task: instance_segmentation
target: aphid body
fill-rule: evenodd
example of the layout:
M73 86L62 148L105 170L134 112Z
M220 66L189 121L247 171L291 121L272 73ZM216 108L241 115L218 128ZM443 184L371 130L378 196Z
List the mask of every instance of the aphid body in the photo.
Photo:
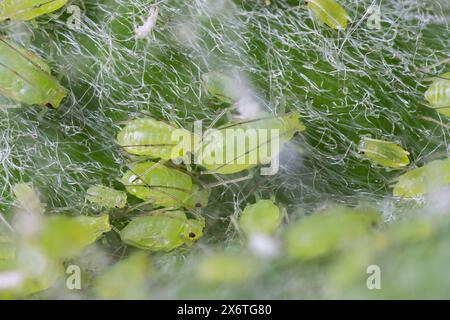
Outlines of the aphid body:
M188 175L178 170L167 167L159 163L149 162L135 163L125 174L120 180L125 186L129 193L141 199L148 201L152 201L156 206L177 208L182 207L189 209L206 206L209 195L209 190L203 190L192 182L192 178Z
M231 174L252 168L258 165L270 163L274 157L277 157L282 148L285 143L292 139L293 136L306 128L299 121L300 115L296 112L275 117L270 115L265 117L229 124L205 134L203 141L202 155L201 165L211 172L223 174Z
M399 168L404 167L410 164L409 152L405 150L400 146L393 142L374 139L363 137L360 142L358 146L358 151L366 158L375 163L386 167L393 168Z
M67 94L67 90L61 86L55 78L50 74L50 70L47 64L36 55L17 44L4 38L0 38L0 68L2 75L0 78L0 93L9 98L19 102L31 105L38 105L58 108L62 100Z
M0 21L9 20L13 20L24 21L33 19L41 15L47 14L59 9L64 6L67 2L67 0L2 0L0 3Z
M450 180L450 158L443 160L435 160L419 168L410 171L402 175L398 178L393 190L393 195L398 197L411 198L419 197L439 190L448 187Z
M193 219L188 219L183 211L172 211L157 215L144 216L133 219L125 228L121 230L120 235L123 242L129 245L143 249L153 251L170 251L185 244L191 245L203 235L204 221Z
M159 158L163 160L173 160L187 156L191 149L190 142L193 142L192 135L189 131L175 127L164 122L147 117L129 121L125 127L120 131L117 137L117 142L127 153L140 156L146 156L153 159ZM186 149L180 148L178 154L172 154L179 141L172 139L176 130L179 138L189 142Z
M272 200L260 200L253 204L248 204L244 209L239 218L239 225L242 230L248 236L259 234L269 234L275 231L278 227L281 221L281 215L279 207L274 204Z
M127 201L127 195L125 192L116 190L102 185L94 185L87 190L86 199L91 202L107 208L125 208Z
M348 22L349 18L348 14L344 8L340 4L334 0L307 0L305 2L308 8L312 13L316 19L334 29L346 29Z
M425 97L431 106L432 108L436 108L439 112L449 117L450 117L450 72L443 74L436 78L425 93Z

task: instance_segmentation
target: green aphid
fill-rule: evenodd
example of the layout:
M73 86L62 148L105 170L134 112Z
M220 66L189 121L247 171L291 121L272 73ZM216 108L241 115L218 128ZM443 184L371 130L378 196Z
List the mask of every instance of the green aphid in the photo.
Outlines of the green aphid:
M310 216L304 218L290 227L287 231L285 239L287 252L292 257L304 260L312 259L326 256L332 254L350 244L370 231L371 228L379 222L381 217L379 213L371 210L360 210L343 207L335 207L326 210L325 212L316 213Z
M431 107L435 109L442 114L450 117L450 72L446 72L448 73L443 74L436 78L425 93L425 97L429 103Z
M145 156L152 159L173 160L187 157L192 150L192 144L194 140L191 133L187 130L170 125L164 122L147 117L129 121L126 125L119 133L117 137L117 142L127 153L140 156ZM184 142L180 146L180 140ZM179 145L181 148L174 148Z
M242 285L242 283L251 279L255 274L255 270L257 269L257 265L251 260L248 257L231 253L220 253L203 258L197 268L197 279L204 283L212 285Z
M13 267L16 256L16 245L12 242L1 242L0 240L0 272L6 269Z
M0 3L0 22L5 20L22 21L30 20L42 15L50 13L59 9L65 5L68 0L2 0Z
M149 162L135 163L124 175L120 180L125 186L129 193L141 199L151 202L156 206L177 208L182 207L192 210L206 206L209 196L209 190L203 190L192 182L192 178L188 175L176 169L169 168L160 163Z
M37 105L58 108L62 100L67 94L67 90L59 84L57 80L50 74L50 70L47 64L36 55L10 40L0 37L0 71L2 75L0 78L0 94L13 100L22 103L30 105Z
M55 285L55 284L64 274L64 267L61 262L47 261L44 269L34 273L18 271L17 269L9 269L4 272L17 272L21 277L21 281L16 285L3 290L0 288L0 300L23 299L24 297L28 297L39 292L45 291Z
M318 21L325 24L334 29L341 29L343 30L347 28L348 21L350 20L347 12L339 3L334 0L305 0L306 5L311 12Z
M143 299L147 298L146 285L146 279L148 278L150 271L150 262L147 253L141 251L133 254L129 257L116 263L103 274L95 279L94 284L94 291L99 298L104 299Z
M27 211L28 213L43 214L45 210L44 206L40 201L38 193L32 188L30 184L26 183L19 183L14 186L13 191L16 198L21 207Z
M404 167L410 164L409 152L405 150L400 146L394 142L372 139L363 136L358 146L358 151L366 158L377 164L387 167L392 168L399 168Z
M156 215L143 216L133 219L125 228L121 230L120 235L123 242L129 245L139 248L152 251L170 251L185 244L190 246L202 236L205 225L204 220L188 219L183 211L172 211Z
M71 217L56 215L48 218L44 221L42 234L36 239L35 243L43 249L49 257L57 259L65 259L70 258L81 252L85 248L96 241L102 234L111 230L111 226L109 223L109 215L103 215L96 217L83 216Z
M210 172L222 174L232 174L258 166L270 163L273 158L277 157L283 146L287 142L295 135L306 128L299 121L300 116L298 112L294 112L276 117L269 115L260 118L229 124L205 134L203 142L201 165Z
M125 192L116 190L102 185L93 185L87 190L86 199L91 202L107 208L125 208L127 201L127 195Z
M217 71L212 71L202 75L203 84L208 93L222 103L230 104L237 101L239 97L237 90L239 86L236 82L239 80L227 75L227 74Z
M256 234L269 234L275 231L279 227L281 220L281 215L280 208L274 204L272 200L260 200L253 204L248 204L245 208L241 214L239 218L239 226L242 231L248 236Z
M421 242L430 238L436 233L436 225L429 219L418 217L413 217L386 226L384 230L372 233L363 239L358 239L354 246L345 251L343 254L332 267L330 271L331 279L334 285L344 290L355 281L367 277L367 267L372 264L376 264L375 260L385 252L394 248Z
M394 186L393 193L394 196L404 198L413 198L420 197L447 187L450 182L450 159L448 158L444 160L435 160L419 168L410 171L397 178L397 182Z

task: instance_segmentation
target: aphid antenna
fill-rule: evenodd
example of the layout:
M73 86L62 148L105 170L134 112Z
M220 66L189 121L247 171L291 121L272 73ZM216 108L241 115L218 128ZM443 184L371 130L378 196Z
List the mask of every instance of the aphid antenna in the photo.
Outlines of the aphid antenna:
M425 78L424 77L423 81L433 81L437 79L448 80L450 80L450 78L444 77L440 75L433 74L428 72L417 70L420 72L431 77Z
M217 129L226 129L234 127L239 125L257 122L259 121L271 119L277 119L277 117L273 115L268 115L268 116L257 118L240 121L235 122L231 124L220 127ZM287 113L283 115L287 115L290 113Z
M244 234L243 233L240 228L237 220L235 216L236 215L232 215L231 217L230 215L230 223L227 229L227 233L228 232L232 229L234 229L238 234L241 239L245 239L246 238ZM235 214L237 213L239 212L235 212ZM239 213L240 215L240 212Z
M434 106L427 105L428 107L435 110L446 109L450 108L450 106L436 107L432 107Z
M422 67L417 69L417 71L425 74L429 74L430 70L435 68L443 64L449 63L450 61L450 56L449 58L443 59L443 60L431 65L432 66L426 67Z
M172 211L178 209L175 207L169 207L165 208L162 208L158 209L143 213L144 214L138 215L141 216L158 215L158 214L167 212L168 211Z
M242 177L234 179L221 181L207 184L204 185L206 189L207 188L213 188L229 184L232 184L247 180L252 179L254 175L250 174L249 175Z
M422 115L418 114L420 115L417 115L417 119L419 119L431 122L441 126L445 128L450 130L450 125L442 123L442 121L439 121L433 118L426 116Z

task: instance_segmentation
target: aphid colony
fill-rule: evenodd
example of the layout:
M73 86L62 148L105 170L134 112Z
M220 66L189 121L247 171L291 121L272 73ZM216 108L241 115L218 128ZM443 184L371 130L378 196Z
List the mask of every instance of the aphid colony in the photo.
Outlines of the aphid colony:
M271 163L278 155L283 145L306 128L299 121L300 116L298 112L276 115L262 113L256 118L239 120L200 134L149 117L129 120L116 137L118 144L131 157L135 157L140 161L131 164L120 180L126 191L115 190L101 185L93 185L87 192L86 199L101 207L120 210L126 208L128 203L127 193L142 201L140 205L150 204L157 210L135 217L119 232L123 242L136 247L153 251L169 251L185 244L190 245L202 236L205 222L200 210L207 206L211 188L201 182L190 166L192 160L203 173L229 175ZM0 69L5 76L0 79L0 94L20 103L58 108L67 92L51 74L50 68L39 56L9 39L0 38ZM292 227L286 236L289 252L294 256L308 259L332 250L338 239L346 239L348 234L358 234L375 223L376 216L355 214L345 209L335 209L333 215L320 215L306 219ZM398 177L393 192L394 196L405 198L416 198L445 187L450 183L450 159L432 161L420 168L414 169ZM282 219L282 211L273 201L263 199L246 206L240 216L238 226L247 238L257 234L270 234L276 231ZM362 137L357 148L360 155L378 166L393 169L402 169L410 164L409 152L394 142ZM19 21L30 20L57 10L66 4L68 0L31 0L27 1L3 0L0 4L0 21ZM334 0L308 0L305 5L318 22L334 29L345 30L350 19L345 9ZM225 73L214 71L203 75L203 83L209 94L222 103L233 105L239 98L231 80ZM445 73L435 78L424 95L431 107L446 116L450 116L450 73ZM156 8L145 26L136 38L144 37L154 25L157 13ZM343 234L333 226L347 224ZM317 238L317 246L310 246L312 238ZM175 164L170 166L165 163L171 160ZM20 196L27 195L26 189Z
M181 136L191 138L194 134L163 122L148 118L129 120L117 135L118 145L131 156L139 156L140 161L131 164L128 169L119 180L129 194L144 201L139 206L151 204L156 210L132 219L120 232L121 239L125 243L143 249L154 251L168 251L185 244L189 245L202 236L205 220L201 215L201 209L207 206L210 193L210 188L202 183L195 175L182 167L165 163L170 160L176 163L181 158L188 163L188 157L208 147L216 152L229 149L236 152L234 139L245 140L245 135L217 141L208 139L208 132L203 136L196 139L202 142L209 141L204 144L183 144L184 148L178 148L172 137L175 130L181 130ZM291 139L295 133L304 129L297 113L276 116L269 116L265 114L262 118L227 124L218 130L233 128L243 135L248 128L263 130L276 129L278 134L271 138L281 145ZM243 232L248 235L255 232L269 233L275 230L281 221L281 215L277 206L271 200L260 200L255 204L247 206L242 214L241 223ZM105 208L125 208L127 199L127 193L96 184L88 190L86 199ZM281 148L276 148L264 159L255 155L255 163L244 163L236 164L232 161L213 166L205 162L199 162L199 167L206 169L208 173L230 174L250 169L267 161L276 156ZM246 154L255 152L273 142L266 136L250 149L248 143L242 153L233 153L234 161Z

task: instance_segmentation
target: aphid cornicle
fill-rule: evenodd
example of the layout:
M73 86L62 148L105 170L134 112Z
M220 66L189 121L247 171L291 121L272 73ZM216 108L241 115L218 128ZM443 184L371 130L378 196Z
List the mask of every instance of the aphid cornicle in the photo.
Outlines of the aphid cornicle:
M446 115L446 116L450 117L450 72L443 74L436 78L425 93L425 97L429 103L431 107L435 109L442 114Z
M62 100L67 94L67 90L59 84L57 80L50 74L50 69L46 63L36 55L17 44L9 40L0 37L0 71L2 75L0 78L0 94L18 102L33 105L37 105L58 108Z
M249 236L256 234L269 234L276 230L280 224L281 220L281 215L280 210L278 206L274 204L272 200L259 200L253 204L248 204L244 209L239 218L239 226L246 235Z
M348 13L346 11L339 3L334 0L308 0L304 2L308 8L312 13L320 22L325 24L334 29L346 29L349 19Z
M231 174L252 168L258 165L270 163L273 158L277 156L285 143L292 139L295 134L306 129L299 120L300 116L297 112L287 114L275 117L271 115L255 119L229 124L205 134L203 142L201 165L211 172L222 174Z
M397 182L394 186L393 195L397 197L408 198L416 198L439 190L448 187L450 180L450 158L442 160L435 160L419 168L410 171L397 178Z
M209 190L203 189L193 183L190 176L178 170L167 167L160 163L148 162L141 162L131 166L130 170L126 172L120 180L125 186L129 193L137 197L146 201L151 201L155 206L179 208L184 207L190 210L195 210L196 208L206 206L209 195Z
M125 228L121 230L120 235L123 242L132 246L152 251L170 251L185 244L191 245L202 236L205 224L203 220L188 219L183 211L172 211L157 215L144 216L133 219Z
M102 185L94 185L87 190L86 199L91 202L107 208L125 208L127 201L127 196L125 192L116 190Z
M178 154L174 154L175 147L180 142L172 139L174 132L177 131L177 136L185 141L193 141L192 135L189 131L175 127L164 122L147 117L129 121L117 136L117 142L127 153L140 156L146 156L153 159L172 160L185 157L191 150L191 146L187 144L186 149L180 148Z
M6 20L13 20L24 21L33 19L41 15L47 14L57 10L64 6L68 0L2 0L0 3L0 22Z
M360 142L358 146L358 151L366 158L373 162L386 167L393 168L399 168L404 167L410 164L409 153L396 143L388 141L373 139L367 137L363 137Z

